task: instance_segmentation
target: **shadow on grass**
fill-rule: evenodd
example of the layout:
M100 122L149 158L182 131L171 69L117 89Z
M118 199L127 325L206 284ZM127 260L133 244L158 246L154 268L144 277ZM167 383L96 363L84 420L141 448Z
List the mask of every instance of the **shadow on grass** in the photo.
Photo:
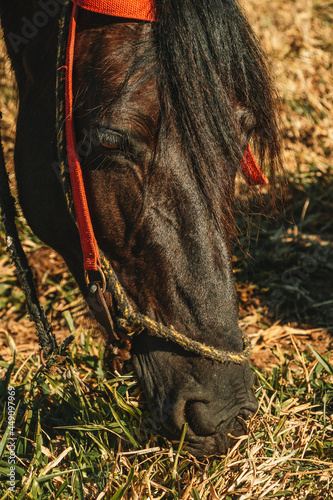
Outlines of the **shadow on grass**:
M301 326L326 328L333 333L333 177L331 172L321 173L318 177L318 171L308 172L304 179L300 173L289 179L287 197L283 214L277 215L268 213L266 219L253 214L258 211L253 199L248 198L246 210L240 209L236 221L240 232L239 243L234 249L235 273L238 286L247 284L255 287L257 296L271 319L282 323L296 323ZM262 204L265 208L265 194Z

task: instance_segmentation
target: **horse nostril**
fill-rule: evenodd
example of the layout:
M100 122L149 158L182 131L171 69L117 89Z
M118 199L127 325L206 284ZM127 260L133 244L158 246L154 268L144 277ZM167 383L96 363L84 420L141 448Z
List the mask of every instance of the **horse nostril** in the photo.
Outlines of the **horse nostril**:
M254 414L256 410L256 407L242 408L237 412L236 407L233 418L229 413L229 419L226 414L223 419L222 411L217 411L218 409L215 405L203 400L189 400L185 403L184 410L184 416L185 420L188 424L190 429L194 432L196 436L207 436L214 435L218 430L223 422L228 423L232 426L232 421L235 423L234 430L238 435L240 435L247 432L247 422Z
M254 416L256 410L249 409L247 408L242 408L239 412L238 417L242 418L244 420L248 420Z
M212 424L207 417L207 402L200 400L188 400L185 404L184 413L185 419L192 431L198 436L206 436L214 434L215 430L215 426L210 425Z

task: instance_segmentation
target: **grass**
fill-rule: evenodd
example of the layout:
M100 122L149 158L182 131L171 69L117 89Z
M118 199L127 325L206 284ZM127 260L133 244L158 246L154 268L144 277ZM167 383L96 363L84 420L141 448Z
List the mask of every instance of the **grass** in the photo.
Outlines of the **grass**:
M6 445L6 413L2 411L1 426L3 433L0 449L1 499L79 499L83 498L134 499L163 498L167 499L262 498L307 498L330 499L333 479L333 366L311 346L308 352L292 351L275 352L280 361L269 376L263 370L255 369L257 379L255 389L259 404L258 414L250 424L249 436L243 436L229 454L210 461L199 461L183 450L182 443L169 443L159 436L149 414L140 388L133 373L115 378L103 368L103 348L92 342L88 332L82 331L76 334L76 340L71 348L68 358L59 360L50 373L43 371L35 354L22 360L12 339L8 339L12 352L12 360L0 362L2 370L1 391L2 402L6 401L8 384L15 386L17 411L15 426L17 432L16 451L18 459L16 467L17 489L15 495L8 491L5 481L10 451Z
M41 370L33 327L26 317L23 296L1 240L0 259L0 499L123 499L242 500L261 499L324 500L333 499L333 286L332 200L333 196L333 75L332 70L333 6L331 0L294 0L291 4L277 0L248 0L245 5L250 21L268 52L282 100L282 131L285 143L285 162L288 185L283 216L278 219L264 205L257 207L256 191L240 183L240 204L236 207L239 242L234 251L234 266L240 305L241 326L250 335L254 348L252 359L259 410L249 427L249 431L228 454L211 460L199 461L184 451L184 442L169 442L160 436L148 410L142 391L133 373L115 378L103 365L103 347L96 332L88 328L84 305L73 280L57 255L42 245L20 217L19 224L24 247L33 266L41 300L59 339L74 331L75 340L66 359L59 359L48 374ZM11 170L16 108L12 78L0 52L0 89L6 159ZM11 437L16 437L16 493L7 490ZM15 387L15 436L8 435L8 386ZM259 209L267 212L265 218L259 215Z

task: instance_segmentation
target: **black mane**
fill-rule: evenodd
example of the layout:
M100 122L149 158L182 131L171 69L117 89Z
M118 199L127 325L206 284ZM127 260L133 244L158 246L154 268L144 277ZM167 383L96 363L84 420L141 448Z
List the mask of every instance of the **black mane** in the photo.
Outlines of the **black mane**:
M171 126L176 131L184 159L197 181L210 211L218 221L222 221L227 234L233 235L232 215L234 192L234 175L239 169L244 152L244 145L240 139L242 125L236 112L236 105L247 110L254 116L256 123L252 136L252 142L256 157L263 171L269 170L272 178L281 163L281 145L277 112L279 99L273 84L267 60L259 41L249 25L238 3L234 0L156 0L156 23L151 23L151 29L143 29L143 35L135 51L135 56L124 80L120 85L116 97L102 105L104 112L112 109L117 101L157 76L161 108L159 128L161 155L161 163L163 163L163 148L168 148ZM156 165L152 164L148 177L154 173ZM101 33L97 27L96 32L97 41Z
M265 55L256 36L249 25L240 7L235 0L156 0L156 11L158 22L155 26L155 33L160 69L160 87L162 96L162 105L172 111L179 137L183 142L183 151L188 153L191 164L209 203L214 210L218 208L214 202L221 203L221 193L217 191L221 185L217 180L223 176L223 184L228 190L228 177L238 168L243 155L239 139L239 126L234 107L235 102L252 112L256 120L256 126L252 137L257 159L263 169L269 168L272 175L280 163L281 150L277 114L278 97L273 85ZM221 156L224 160L225 166L221 165Z

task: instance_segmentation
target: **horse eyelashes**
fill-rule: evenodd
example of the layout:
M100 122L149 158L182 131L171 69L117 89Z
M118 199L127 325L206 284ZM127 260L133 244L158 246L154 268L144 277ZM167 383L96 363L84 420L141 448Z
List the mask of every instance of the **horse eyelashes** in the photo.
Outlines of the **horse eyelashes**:
M126 152L128 148L126 144L126 141L121 136L114 134L104 134L101 138L101 144L104 148L109 149L115 151L117 150Z
M133 156L130 149L130 144L128 138L123 134L119 132L107 129L101 128L96 131L97 139L97 145L102 148L106 152L112 154L112 156L116 156L124 158L128 160L133 160Z

